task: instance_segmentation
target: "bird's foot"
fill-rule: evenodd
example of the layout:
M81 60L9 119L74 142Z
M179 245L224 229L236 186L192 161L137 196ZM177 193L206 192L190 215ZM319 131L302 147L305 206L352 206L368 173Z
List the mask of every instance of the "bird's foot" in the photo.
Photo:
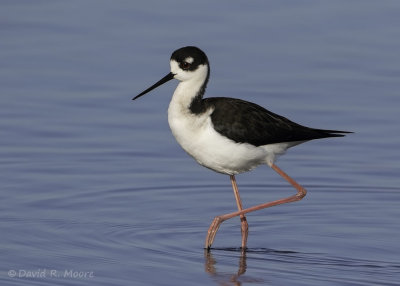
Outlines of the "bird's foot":
M221 224L225 219L224 219L220 216L216 216L210 226L208 230L208 231L205 243L205 247L206 249L210 249L213 242L215 238L217 232Z

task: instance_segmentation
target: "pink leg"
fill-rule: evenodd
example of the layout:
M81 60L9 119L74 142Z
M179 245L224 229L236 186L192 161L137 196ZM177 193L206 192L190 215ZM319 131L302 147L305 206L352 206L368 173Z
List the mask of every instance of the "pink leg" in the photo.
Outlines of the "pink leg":
M247 244L248 230L248 225L247 220L244 214L241 214L240 217L241 223L241 227L242 243L241 245L242 249L245 249ZM235 197L238 209L238 211L242 211L243 210L241 198L240 197L239 192L234 175L231 175L230 178L234 192Z
M298 201L302 199L306 195L307 191L294 180L278 167L274 164L270 167L274 170L285 179L294 187L296 188L297 192L296 194L289 197L270 202L265 203L258 205L245 209L240 210L241 206L241 201L239 208L239 203L240 199L239 194L234 177L231 175L231 180L234 190L235 195L239 210L239 211L227 214L222 215L215 217L212 223L209 228L207 235L205 244L205 248L210 249L213 242L216 234L222 222L236 216L243 216L247 213L282 204L287 203ZM242 222L242 247L246 247L243 244L248 239L246 234L246 240L244 240L243 235L243 222ZM236 196L237 191L237 198Z

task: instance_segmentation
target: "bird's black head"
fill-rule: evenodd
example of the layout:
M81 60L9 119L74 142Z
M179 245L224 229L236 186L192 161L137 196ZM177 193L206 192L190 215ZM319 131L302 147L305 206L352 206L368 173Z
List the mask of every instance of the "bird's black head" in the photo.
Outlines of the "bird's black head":
M147 93L159 86L165 83L174 78L180 81L199 81L203 83L202 90L203 94L209 77L209 64L208 59L206 55L203 51L196 47L192 46L188 46L179 49L173 52L170 59L171 70L172 71L156 83L132 99L134 100Z
M206 55L203 51L198 48L194 46L189 46L178 49L172 53L170 60L175 61L179 64L179 68L186 71L192 71L196 70L199 66L200 65L208 65L208 59Z

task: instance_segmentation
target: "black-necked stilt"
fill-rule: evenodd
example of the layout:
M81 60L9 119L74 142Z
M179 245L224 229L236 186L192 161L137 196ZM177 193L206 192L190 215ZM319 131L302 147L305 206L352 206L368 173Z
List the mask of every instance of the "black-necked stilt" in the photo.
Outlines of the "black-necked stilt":
M248 232L248 225L244 214L257 210L285 203L301 200L306 194L306 190L274 164L276 157L282 154L289 148L310 140L331 137L341 137L350 132L344 131L316 129L303 126L293 122L284 117L271 112L256 104L238 99L222 97L208 98L203 99L210 73L209 61L205 53L197 47L189 46L173 51L170 61L171 72L152 86L132 99L136 99L168 81L175 78L180 81L174 93L168 109L168 121L173 134L182 148L200 164L217 172L229 175L239 211L215 217L207 233L205 247L209 249L213 243L217 230L222 222L236 216L241 217L242 249L246 248ZM289 197L243 209L235 178L236 174L251 170L261 164L268 165L296 188L297 193Z

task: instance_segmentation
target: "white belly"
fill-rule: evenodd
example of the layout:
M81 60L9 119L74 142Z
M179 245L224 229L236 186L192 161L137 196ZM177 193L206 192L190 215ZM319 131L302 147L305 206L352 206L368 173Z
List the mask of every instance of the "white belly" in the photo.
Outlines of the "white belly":
M175 138L185 151L190 155L200 164L217 172L232 175L248 171L264 163L271 165L274 161L276 155L283 154L289 146L278 144L272 144L257 147L246 143L237 143L225 137L214 130L209 114L194 115L187 109L178 109L170 105L168 112L168 119L170 127Z
M168 121L173 134L178 142L186 152L190 155L200 164L217 172L232 175L248 171L262 164L272 165L277 155L281 155L290 147L298 144L302 142L279 143L261 146L257 147L253 145L245 143L237 143L220 134L214 128L210 116L213 110L211 109L204 113L200 114L192 114L189 108L191 102L194 95L190 92L200 89L191 83L181 82L175 91L168 109Z

